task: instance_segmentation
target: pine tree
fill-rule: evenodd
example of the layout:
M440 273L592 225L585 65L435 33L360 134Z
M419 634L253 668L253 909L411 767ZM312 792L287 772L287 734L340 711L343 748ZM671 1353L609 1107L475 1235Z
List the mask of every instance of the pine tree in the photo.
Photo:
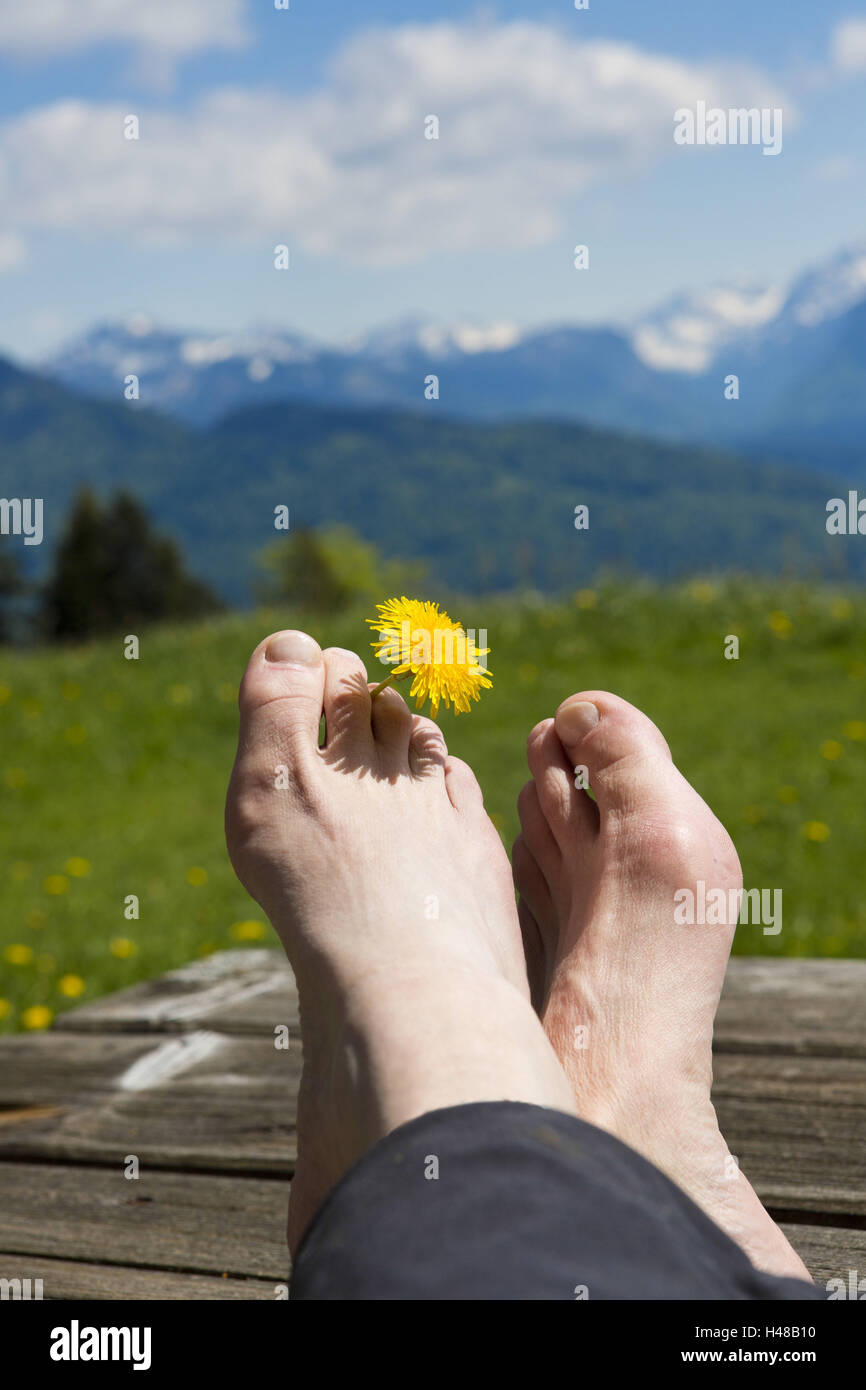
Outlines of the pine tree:
M50 638L83 640L96 635L138 628L159 620L196 618L223 607L210 589L187 573L176 542L157 534L142 506L130 495L121 491L105 508L89 490L79 493L56 553L53 572L43 594L42 624Z
M7 543L0 541L0 642L8 642L10 637L10 626L8 613L9 601L19 595L24 588L15 554Z

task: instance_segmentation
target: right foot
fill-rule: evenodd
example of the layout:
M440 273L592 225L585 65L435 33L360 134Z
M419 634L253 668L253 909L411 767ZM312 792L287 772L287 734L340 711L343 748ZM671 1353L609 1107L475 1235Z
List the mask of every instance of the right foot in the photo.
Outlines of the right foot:
M646 716L614 695L592 692L572 697L529 735L528 758L533 777L518 799L522 829L514 848L514 872L534 1003L571 1084L579 1115L616 1135L663 1170L766 1271L808 1279L808 1272L739 1170L719 1130L711 1100L713 1025L735 926L677 925L674 894L703 880L709 888L740 889L741 875L736 851L724 828L674 766L666 741ZM594 800L574 782L578 767L586 769Z
M368 1147L398 1126L430 1110L477 1101L513 1100L575 1112L568 1084L531 1005L507 855L484 809L480 788L467 765L449 757L440 731L432 721L412 715L399 693L387 688L372 704L365 668L354 653L320 647L304 633L284 632L268 639L253 654L241 687L239 748L227 801L227 841L235 872L275 925L295 971L300 1000L304 1068L298 1103L298 1157L289 1210L289 1243L293 1253L325 1194ZM318 747L321 714L327 727L324 746Z

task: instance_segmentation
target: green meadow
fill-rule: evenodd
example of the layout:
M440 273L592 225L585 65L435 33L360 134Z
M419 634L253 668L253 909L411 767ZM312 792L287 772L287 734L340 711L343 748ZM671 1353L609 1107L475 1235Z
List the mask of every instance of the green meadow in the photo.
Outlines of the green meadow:
M741 854L746 887L783 889L783 930L765 937L760 926L741 925L735 949L748 954L866 956L862 812L866 773L866 595L837 588L730 579L665 587L610 581L555 605L538 596L457 602L448 609L468 627L487 629L494 686L467 715L439 714L450 748L476 768L493 821L509 846L517 830L515 799L526 776L525 733L579 688L607 688L638 704L662 727L679 765L728 827ZM153 629L142 634L139 660L125 660L121 638L80 647L0 651L0 835L0 1029L43 1028L60 1011L219 949L275 941L262 914L233 877L223 843L223 801L237 734L236 689L250 650L269 630L304 625L325 644L366 652L371 679L380 677L361 608L326 621L283 609L223 616L194 626ZM739 637L739 660L724 659L725 638ZM131 894L139 900L138 918L125 915Z

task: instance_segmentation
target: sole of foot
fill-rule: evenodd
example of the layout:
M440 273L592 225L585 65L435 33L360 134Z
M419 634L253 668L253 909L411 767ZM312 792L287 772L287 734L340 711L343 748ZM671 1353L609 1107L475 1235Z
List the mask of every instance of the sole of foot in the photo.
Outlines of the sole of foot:
M528 761L532 777L518 798L522 831L514 845L513 864L533 1002L570 1082L579 1116L613 1133L662 1169L743 1247L758 1269L808 1279L809 1273L739 1170L720 1132L711 1100L713 1026L737 918L724 925L689 925L677 920L683 890L697 892L698 881L729 895L743 883L737 853L724 827L676 768L664 737L644 714L613 694L592 690L572 696L529 734Z
M484 1100L524 1101L574 1112L574 1099L531 1003L508 858L484 807L480 789L469 767L449 755L438 725L411 712L398 692L386 688L373 702L364 665L356 654L333 647L325 651L306 633L288 631L272 635L253 652L241 686L239 743L226 806L227 843L235 872L275 925L298 982L304 1067L298 1102L298 1155L289 1208L289 1245L294 1251L325 1195L366 1149L397 1126L433 1109Z

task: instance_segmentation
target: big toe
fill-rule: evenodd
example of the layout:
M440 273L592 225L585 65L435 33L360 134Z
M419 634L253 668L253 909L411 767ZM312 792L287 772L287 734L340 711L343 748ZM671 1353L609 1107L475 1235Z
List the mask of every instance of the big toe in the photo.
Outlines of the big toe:
M666 802L684 786L672 763L670 750L662 734L647 716L623 699L606 692L593 691L573 695L559 705L554 720L554 729L572 768L581 769L603 817L606 812L624 813L644 809L649 801Z

